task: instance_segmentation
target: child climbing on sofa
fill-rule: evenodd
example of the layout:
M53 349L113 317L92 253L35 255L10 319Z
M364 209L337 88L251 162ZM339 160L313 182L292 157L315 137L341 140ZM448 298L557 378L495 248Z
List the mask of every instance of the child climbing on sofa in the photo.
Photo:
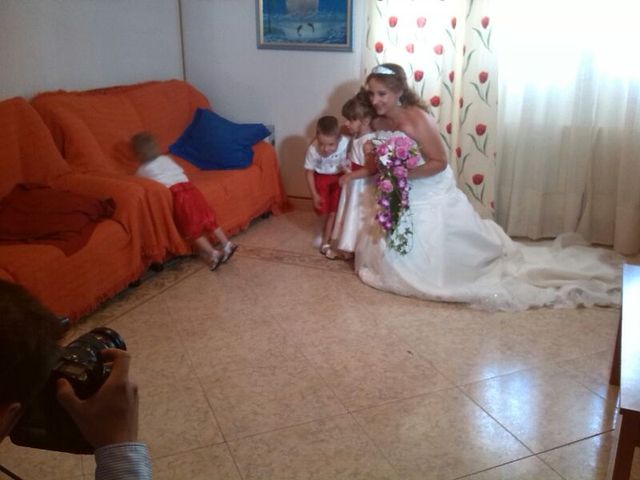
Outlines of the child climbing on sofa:
M215 270L223 263L227 262L236 251L237 245L231 242L217 223L215 214L200 191L191 183L181 167L167 155L162 155L156 139L150 132L141 132L131 137L131 148L141 163L136 172L137 175L151 179L165 185L171 192L173 200L174 214L174 220L179 231L185 240L192 241L198 249L201 256L209 265L211 271ZM222 250L216 249L210 241L209 234L214 236L221 242Z

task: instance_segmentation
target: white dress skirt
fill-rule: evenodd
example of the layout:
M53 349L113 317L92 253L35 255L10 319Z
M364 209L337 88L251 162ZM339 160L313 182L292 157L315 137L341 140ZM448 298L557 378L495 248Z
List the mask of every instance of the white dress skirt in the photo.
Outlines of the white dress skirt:
M487 310L522 310L534 307L567 307L620 304L622 258L608 249L589 247L578 234L565 234L554 240L532 245L525 245L511 240L499 225L478 215L464 193L457 187L452 170L448 167L435 176L410 180L411 189L409 194L410 220L414 232L409 252L404 256L387 247L384 235L374 220L375 200L368 202L370 210L361 214L368 219L369 228L361 230L355 250L355 269L362 281L375 288L403 295L438 301L461 302Z
M357 178L345 184L342 189L332 234L332 239L335 247L344 252L354 252L359 232L368 226L372 219L368 216L373 206L368 204L375 199L375 176ZM353 140L350 152L351 162L360 166L365 166L364 144L375 137L375 133L367 133Z

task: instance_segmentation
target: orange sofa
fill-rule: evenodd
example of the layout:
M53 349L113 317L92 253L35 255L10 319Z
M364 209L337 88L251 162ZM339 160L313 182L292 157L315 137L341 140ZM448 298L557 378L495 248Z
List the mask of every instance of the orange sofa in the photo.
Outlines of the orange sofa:
M68 256L55 246L33 243L0 245L0 278L21 284L54 313L74 320L92 310L102 301L118 292L140 276L146 266L142 256L142 238L139 225L145 206L144 190L138 186L73 172L58 151L49 131L38 114L24 98L14 98L0 102L0 162L2 169L0 176L0 197L4 198L17 183L34 183L100 199L113 198L116 208L113 216L98 223L88 241L80 250Z
M166 80L77 92L58 91L42 93L32 99L32 103L51 131L54 139L63 156L75 171L116 179L124 183L143 187L146 195L147 218L144 225L143 248L145 258L156 262L164 260L167 256L191 253L191 247L179 235L172 218L172 199L168 189L156 182L133 175L138 166L129 147L129 139L137 132L148 131L156 135L164 153L180 135L191 121L197 107L209 108L209 103L205 96L188 83L180 80ZM247 227L250 221L261 214L280 211L286 204L274 148L268 142L258 142L253 148L253 163L248 168L233 170L201 170L183 159L174 156L191 180L203 193L216 213L220 225L229 235Z

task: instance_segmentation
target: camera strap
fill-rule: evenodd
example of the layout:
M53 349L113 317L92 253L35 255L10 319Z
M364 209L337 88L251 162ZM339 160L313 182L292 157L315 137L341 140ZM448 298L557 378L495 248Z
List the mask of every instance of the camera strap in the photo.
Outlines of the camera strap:
M1 465L0 466L0 472L5 473L6 475L14 480L23 480L23 479L12 472L5 467Z

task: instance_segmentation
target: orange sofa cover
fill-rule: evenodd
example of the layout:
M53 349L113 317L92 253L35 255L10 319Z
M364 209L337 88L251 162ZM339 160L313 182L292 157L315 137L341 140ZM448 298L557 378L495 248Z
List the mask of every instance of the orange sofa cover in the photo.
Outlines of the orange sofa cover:
M7 195L16 183L37 183L98 198L113 198L116 204L115 216L99 223L87 244L73 255L67 256L59 249L50 245L30 244L0 245L0 278L21 284L54 313L74 320L92 310L102 301L118 292L140 276L145 267L141 253L141 238L138 225L144 206L144 192L140 187L115 182L109 179L74 173L61 156L46 126L31 105L24 98L14 98L0 102L0 162L2 169L0 176L0 197Z
M168 146L176 140L191 121L197 107L209 108L209 103L205 96L188 83L180 80L166 80L141 83L80 92L59 91L42 93L32 99L32 103L50 129L58 148L75 171L109 176L125 182L143 186L146 193L146 206L149 220L145 226L144 248L147 258L160 262L169 254L177 255L191 253L191 247L181 237L173 222L171 194L167 188L156 182L133 175L138 165L129 147L129 139L137 132L148 131L156 135L163 151L168 152ZM252 165L245 169L231 170L201 170L183 159L174 156L191 180L203 193L216 213L219 224L229 235L247 227L252 219L266 212L278 213L287 204L279 173L279 167L274 148L266 142L260 142L253 147L254 155Z

